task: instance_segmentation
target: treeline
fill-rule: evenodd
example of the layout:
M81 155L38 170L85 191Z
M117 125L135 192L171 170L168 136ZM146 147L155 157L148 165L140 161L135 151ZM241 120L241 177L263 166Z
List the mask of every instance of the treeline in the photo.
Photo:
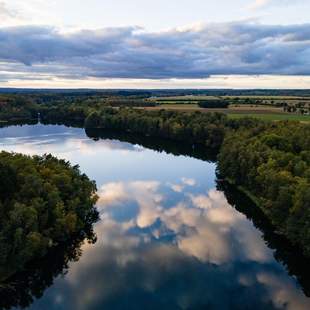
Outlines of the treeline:
M283 106L285 112L294 113L298 113L303 114L310 115L310 101L304 102L306 101L302 101L292 104L285 103Z
M84 119L87 115L89 109L100 109L107 106L116 107L150 107L158 105L155 101L145 100L147 98L145 93L126 92L126 91L109 94L97 92L93 93L91 92L74 92L54 93L44 92L8 94L2 95L0 93L0 121L21 121L37 119L39 113L47 119L66 118L70 118L71 120Z
M200 101L198 102L198 106L202 108L210 108L208 109L218 108L222 109L224 108L228 108L229 104L230 104L228 100L219 100L213 99L215 100L210 100Z
M88 116L90 109L87 105L62 105L58 106L54 106L48 107L44 106L39 108L37 113L40 113L40 117L43 122L60 123L58 122L63 123L69 121L84 122L85 118Z
M202 113L198 112L190 113L181 113L163 110L157 111L148 111L124 108L118 110L111 108L106 108L99 111L94 111L85 119L85 128L97 128L119 130L146 135L171 139L179 141L186 141L193 144L202 144L209 148L218 149L221 145L223 141L225 133L225 127L228 123L228 119L224 114L218 113Z
M35 117L37 113L36 110L36 106L33 102L22 96L8 95L0 95L0 121L8 121L25 120L29 120Z
M310 255L310 126L292 122L280 122L272 124L266 123L254 128L243 131L232 132L227 134L218 157L218 170L223 176L249 192L260 206L279 232L285 235L292 242L301 246L307 255Z
M113 97L106 99L104 102L104 106L119 107L153 107L159 105L157 102L148 100L141 99L135 98L137 99L126 98L128 97L122 98L114 98Z
M94 205L97 199L95 183L89 180L85 174L81 174L77 166L71 166L68 162L56 159L50 155L29 157L24 155L1 152L0 157L0 276L1 281L11 274L22 269L25 264L32 259L41 257L47 253L48 249L75 236L88 237L92 230L92 224L97 220L98 215Z
M90 110L100 110L106 107L113 107L117 108L128 107L150 107L157 106L163 103L171 103L186 104L190 103L197 104L203 108L226 108L231 104L240 105L244 104L263 105L283 107L285 112L309 114L309 104L306 100L293 103L295 101L279 101L279 99L266 99L254 97L232 97L210 96L203 99L193 96L182 97L150 98L150 92L118 91L103 92L89 90L89 91L76 91L51 92L43 91L8 94L0 95L0 121L22 121L36 119L40 112L42 118L49 119L53 121L57 118L61 119L82 120L89 114ZM57 116L58 112L61 115Z
M94 95L107 96L139 96L145 98L153 96L161 97L176 96L200 95L209 96L289 96L310 97L310 89L235 89L158 89L146 90L130 89L126 90L120 89L111 90L95 89L75 89L77 90L69 89L38 89L6 88L0 88L0 94L6 94L39 95L52 95L56 94L72 96Z
M158 152L164 152L168 154L172 154L176 156L189 156L206 161L210 161L212 162L216 161L217 154L215 150L211 149L207 149L202 145L197 145L193 146L190 142L178 143L180 142L170 139L166 139L159 137L152 137L152 140L147 136L143 134L132 133L125 131L102 129L86 128L85 132L88 137L96 141L100 139L118 140L124 142L128 142L135 145L139 145L144 147L150 149L154 150Z

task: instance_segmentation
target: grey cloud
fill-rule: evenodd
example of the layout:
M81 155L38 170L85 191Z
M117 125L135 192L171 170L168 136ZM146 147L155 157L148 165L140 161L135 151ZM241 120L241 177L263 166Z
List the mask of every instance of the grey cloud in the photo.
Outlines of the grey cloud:
M4 21L4 23L10 21L14 21L18 18L21 18L20 14L16 10L9 7L5 1L0 1L0 26Z
M15 13L9 9L7 8L6 4L2 1L0 1L0 18L3 19L9 18L11 17L15 17Z
M96 30L83 30L72 33L61 33L56 28L37 26L0 28L0 76L4 67L11 72L35 73L68 78L84 78L91 77L114 78L151 78L155 79L170 78L203 78L213 74L269 74L310 75L310 24L299 25L273 26L248 23L224 23L222 24L212 24L180 30L174 29L164 32L152 33L144 32L135 27L111 28Z

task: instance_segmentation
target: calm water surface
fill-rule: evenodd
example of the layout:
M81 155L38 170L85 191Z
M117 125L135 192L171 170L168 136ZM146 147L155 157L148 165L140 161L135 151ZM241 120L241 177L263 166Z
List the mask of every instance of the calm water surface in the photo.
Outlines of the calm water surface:
M309 279L300 269L305 261L280 243L273 240L263 228L265 224L256 219L258 225L254 225L252 220L228 203L225 193L217 189L215 170L216 164L183 155L178 156L145 148L139 145L114 139L89 139L83 129L69 128L62 126L26 125L0 129L0 149L28 154L39 154L50 153L80 165L81 170L97 182L99 197L98 208L102 219L94 226L98 239L95 244L84 243L72 256L67 253L51 257L22 277L26 279L19 289L25 291L24 300L20 303L32 309L175 309L310 309L310 299L306 297Z

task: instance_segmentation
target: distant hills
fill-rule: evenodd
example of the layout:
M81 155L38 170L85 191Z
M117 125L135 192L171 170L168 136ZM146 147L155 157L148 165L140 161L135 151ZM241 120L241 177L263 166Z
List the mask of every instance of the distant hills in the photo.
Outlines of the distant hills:
M18 94L59 93L69 95L96 95L100 94L104 95L125 96L142 96L146 97L157 96L171 96L194 95L226 96L289 96L310 97L310 89L234 89L147 89L143 90L137 89L65 89L40 89L18 88L0 88L0 94Z

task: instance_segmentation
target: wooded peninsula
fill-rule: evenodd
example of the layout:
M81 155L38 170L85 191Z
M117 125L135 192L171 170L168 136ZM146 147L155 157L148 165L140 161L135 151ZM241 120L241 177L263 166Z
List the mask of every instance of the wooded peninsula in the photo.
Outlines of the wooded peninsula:
M36 258L42 257L52 248L73 238L92 238L92 224L97 221L98 215L95 205L97 199L95 183L89 180L85 174L81 174L77 166L71 166L69 162L59 160L51 155L29 157L24 155L4 152L0 152L0 246L1 250L0 259L0 275L2 280L18 271L22 270L26 263Z

